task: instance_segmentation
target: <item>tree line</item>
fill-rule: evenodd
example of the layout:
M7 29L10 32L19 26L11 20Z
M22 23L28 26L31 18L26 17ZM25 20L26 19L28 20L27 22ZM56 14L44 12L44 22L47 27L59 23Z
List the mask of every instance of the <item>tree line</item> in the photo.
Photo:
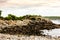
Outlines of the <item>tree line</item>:
M28 15L20 16L18 17L12 14L8 14L8 16L6 17L1 16L2 12L1 10L0 13L0 19L11 20L21 20L26 19L30 19L30 18L34 20L34 17L41 17L41 15Z

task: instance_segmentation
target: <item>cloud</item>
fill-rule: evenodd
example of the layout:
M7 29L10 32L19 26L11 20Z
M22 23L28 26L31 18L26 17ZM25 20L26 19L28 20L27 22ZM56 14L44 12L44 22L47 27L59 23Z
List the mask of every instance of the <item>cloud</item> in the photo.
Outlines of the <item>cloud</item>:
M4 3L8 1L6 0L0 0L0 3Z
M5 8L12 7L16 7L14 8L18 7L16 8L20 7L20 8L33 7L40 6L41 8L41 6L54 7L60 7L60 0L0 0L0 7L4 8L5 6Z

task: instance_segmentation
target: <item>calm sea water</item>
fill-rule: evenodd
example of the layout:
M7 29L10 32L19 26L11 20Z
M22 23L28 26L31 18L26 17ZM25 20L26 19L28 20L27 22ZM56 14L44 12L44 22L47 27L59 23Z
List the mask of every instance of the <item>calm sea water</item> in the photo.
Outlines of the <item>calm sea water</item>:
M55 29L49 30L43 30L44 33L42 34L53 36L51 37L56 37L60 36L60 27L59 29ZM51 20L52 22L56 24L60 24L60 20Z
M56 24L60 24L60 20L56 19L58 20L51 20L52 22Z

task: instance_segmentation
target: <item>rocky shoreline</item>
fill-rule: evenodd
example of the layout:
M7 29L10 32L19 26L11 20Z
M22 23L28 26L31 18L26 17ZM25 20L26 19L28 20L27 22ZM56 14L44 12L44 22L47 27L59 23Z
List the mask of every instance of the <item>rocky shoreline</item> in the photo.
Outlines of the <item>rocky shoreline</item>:
M7 40L7 38L8 38L8 40L13 40L14 38L15 40L21 40L21 39L18 39L18 38L21 38L21 36L20 37L16 36L17 37L17 39L15 39L15 36L14 35L27 35L27 36L33 36L31 40L37 40L38 39L38 40L56 40L56 39L53 38L50 38L50 39L45 37L41 37L45 35L42 35L43 32L39 30L44 30L45 28L46 30L51 30L51 29L60 28L60 25L52 23L51 21L40 17L41 18L37 17L37 18L24 19L24 20L0 20L0 38L1 40L3 39L1 37L3 37L4 40L6 38L6 40ZM30 40L30 37L27 37L27 39L26 40ZM13 36L12 39L10 38L11 37L11 34ZM59 40L58 38L57 40ZM22 39L23 40L24 38ZM8 35L8 34L10 34ZM8 37L8 36L10 36ZM4 38L4 37L6 37ZM33 38L33 37L35 37ZM37 38L35 39L35 38ZM43 38L41 39L41 38ZM24 37L24 36L23 36ZM38 38L39 38L39 39Z
M20 20L0 20L0 33L4 33L13 34L22 34L27 35L25 34L32 35L41 35L41 31L39 30L44 30L45 29L50 30L56 28L60 27L58 26L60 25L57 25L51 22L52 21L47 21L43 19L41 20L32 20L26 19L22 21Z

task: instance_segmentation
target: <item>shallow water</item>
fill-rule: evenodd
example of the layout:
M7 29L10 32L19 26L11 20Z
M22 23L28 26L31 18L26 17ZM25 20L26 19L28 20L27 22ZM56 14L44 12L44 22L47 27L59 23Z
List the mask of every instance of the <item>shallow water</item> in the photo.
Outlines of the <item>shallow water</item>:
M60 24L60 20L51 20L52 22L56 24Z
M56 37L60 36L60 29L53 29L51 30L43 30L44 33L42 34L53 36L51 37Z
M41 30L45 33L42 34L53 36L51 37L56 37L60 36L60 27L59 29L55 29L49 30ZM60 20L51 20L52 22L56 24L60 24Z

